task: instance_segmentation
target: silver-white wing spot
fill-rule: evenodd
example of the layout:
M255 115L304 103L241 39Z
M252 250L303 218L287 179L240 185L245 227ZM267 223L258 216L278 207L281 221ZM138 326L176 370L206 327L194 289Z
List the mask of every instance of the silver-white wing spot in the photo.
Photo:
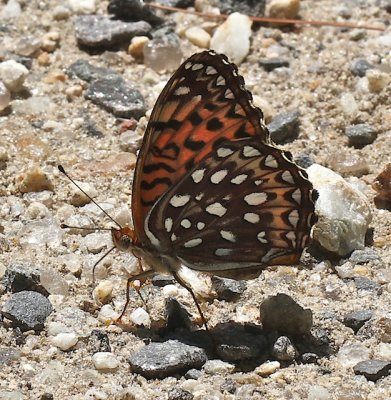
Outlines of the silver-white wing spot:
M255 180L254 183L257 187L258 186L264 183L264 180L260 179L259 180Z
M185 218L185 219L182 220L180 224L183 228L187 229L191 227L191 222L190 220Z
M202 239L200 238L194 238L196 239L192 239L186 242L185 242L183 246L187 248L192 248L197 246L201 244L202 243Z
M293 184L295 183L292 175L290 171L287 170L282 173L281 177L286 183Z
M217 250L216 248L215 255L218 256L228 256L230 253L231 255L232 249L222 248L218 248Z
M204 193L202 192L200 193L196 196L195 197L196 200L199 201L204 197Z
M268 242L266 238L265 240L266 234L266 232L262 231L258 233L257 236L258 241L260 241L262 243L266 243Z
M296 244L296 236L294 232L293 231L289 231L286 235L286 238L291 241L293 246L297 245Z
M269 154L265 159L264 164L267 167L273 168L277 168L278 166L277 159L276 161L275 157Z
M232 232L224 230L221 230L220 233L221 237L226 240L230 242L235 243L236 241L236 237Z
M176 241L177 237L174 233L171 235L171 240L172 242Z
M254 157L262 155L261 154L259 150L251 146L244 146L243 151L243 156L247 158Z
M190 62L188 62L184 65L185 69L190 69L192 67L192 63Z
M267 201L267 194L263 192L259 193L255 192L250 194L249 194L244 197L244 201L249 205L256 206L262 204Z
M294 201L296 201L299 205L301 202L301 191L300 189L296 189L291 195Z
M188 94L190 92L190 88L186 86L181 86L175 90L174 94L179 96Z
M220 159L221 158L227 157L234 153L234 151L228 148L227 148L222 147L217 150L217 155Z
M198 222L197 225L196 224L198 230L201 230L205 227L205 223L201 222Z
M206 207L206 212L207 212L212 215L215 215L220 217L224 215L225 214L227 210L221 203L215 202Z
M172 218L166 218L165 221L165 226L166 232L170 232L172 228L173 224L173 222Z
M292 226L296 228L297 224L299 220L299 215L298 210L293 210L288 216L289 222L290 222Z
M194 71L200 70L200 69L204 68L204 65L199 63L195 63L197 64L193 64L191 68Z
M238 185L242 183L247 179L248 175L246 174L241 174L239 175L235 176L237 177L232 178L230 182L234 184Z
M226 176L228 174L228 170L224 169L225 170L220 170L211 175L210 180L213 184L219 184Z
M212 75L217 74L218 71L213 67L212 66L208 66L206 69L206 71L205 71L207 75Z
M205 167L204 169L199 169L193 172L192 175L191 175L194 182L197 183L201 182L202 178L203 179L205 171Z
M174 207L182 207L188 203L190 199L190 196L188 195L175 195L170 199L169 203Z
M216 86L221 86L226 84L226 82L223 76L220 75L216 80Z
M229 88L225 91L225 95L224 95L226 99L234 99L234 95L232 91Z
M260 216L258 214L254 213L245 213L243 219L250 223L256 224L254 223L259 223L260 219Z

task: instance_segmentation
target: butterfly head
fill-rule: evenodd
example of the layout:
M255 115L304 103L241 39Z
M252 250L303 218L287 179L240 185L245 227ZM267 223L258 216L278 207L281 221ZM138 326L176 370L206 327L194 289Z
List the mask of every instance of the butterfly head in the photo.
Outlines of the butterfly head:
M126 226L121 228L111 228L112 239L115 246L118 250L123 251L128 251L133 250L136 245L137 237L134 230L129 227L130 226Z

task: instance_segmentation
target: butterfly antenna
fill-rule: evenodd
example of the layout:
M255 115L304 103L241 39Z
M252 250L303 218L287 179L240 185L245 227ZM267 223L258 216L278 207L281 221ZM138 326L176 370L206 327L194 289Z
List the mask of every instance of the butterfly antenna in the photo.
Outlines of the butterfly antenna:
M112 218L89 194L87 194L85 190L82 189L79 184L77 184L75 180L68 175L68 174L65 170L62 165L58 165L58 167L59 171L67 177L83 194L101 210L105 215L121 229L122 227L119 223ZM66 226L69 227L71 226Z

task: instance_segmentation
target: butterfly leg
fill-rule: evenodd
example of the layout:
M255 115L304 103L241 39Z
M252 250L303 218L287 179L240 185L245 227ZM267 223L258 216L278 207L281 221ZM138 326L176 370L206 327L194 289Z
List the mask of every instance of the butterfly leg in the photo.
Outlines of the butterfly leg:
M177 282L190 293L195 303L202 320L203 324L205 327L206 331L210 334L210 330L209 330L207 322L204 316L199 304L193 291L179 276L175 271L172 271L172 273Z
M136 280L143 280L155 274L155 270L148 270L129 278L128 278L127 282L126 301L123 310L117 320L117 322L121 322L121 320L124 315L128 305L130 301L130 294L129 289L132 283ZM136 288L136 290L143 301L145 301L144 300L138 290Z

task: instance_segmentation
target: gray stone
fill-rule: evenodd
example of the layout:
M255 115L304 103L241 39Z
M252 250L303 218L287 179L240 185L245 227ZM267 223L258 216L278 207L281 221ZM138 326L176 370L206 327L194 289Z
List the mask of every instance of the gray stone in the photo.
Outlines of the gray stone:
M108 68L101 67L95 66L83 59L79 59L69 66L67 70L67 74L72 77L76 76L78 78L84 81L89 82L101 78L106 78L110 76L116 77L119 76L116 72Z
M281 293L275 296L271 296L262 302L260 309L260 314L263 327L266 331L277 331L281 333L296 335L304 334L310 332L313 322L312 313L310 309L304 309L289 296Z
M366 71L374 68L374 66L364 59L357 59L352 62L352 63L350 67L352 74L356 76L363 77L366 75Z
M1 312L3 316L11 320L14 325L18 327L23 331L33 330L40 331L44 328L44 323L47 317L49 316L53 309L51 303L46 297L39 293L31 291L22 291L12 295L4 305Z
M90 344L92 348L92 353L105 352L111 352L111 348L109 340L107 333L101 330L95 329L91 332L90 340Z
M175 387L168 391L168 400L192 400L194 397L194 395L188 391L183 389L179 387Z
M113 77L98 79L92 82L86 92L85 97L108 111L113 113L116 117L129 118L133 118L138 119L145 114L146 108L143 96L137 89L131 86L125 80L118 76L119 77Z
M219 300L232 301L236 299L246 290L247 286L245 281L239 281L231 279L214 276L212 278L212 287L216 292Z
M298 356L298 352L294 346L289 338L285 336L280 336L275 342L273 345L272 350L272 355L279 361L292 361Z
M289 67L290 64L288 60L284 60L279 58L267 58L258 61L259 65L266 71L269 72L277 68L284 67Z
M3 282L6 290L13 292L30 291L38 292L45 296L49 296L49 292L40 284L40 277L41 271L36 267L31 265L23 264L10 264L7 268L3 278Z
M380 284L369 279L364 277L355 277L354 280L357 289L360 290L364 290L374 292L379 295L382 293L382 289Z
M379 253L375 250L370 248L366 248L362 250L357 250L353 251L353 252L349 258L349 261L356 264L362 264L367 263L371 261L379 260L380 258Z
M305 169L315 163L315 161L310 155L303 153L298 155L297 155L294 160L296 164Z
M139 21L146 21L154 25L163 23L164 19L156 15L153 10L145 5L145 3L139 0L110 0L109 4L107 9L109 14L113 14L118 18L122 20Z
M91 48L105 48L125 42L130 42L131 39L136 36L144 36L148 34L152 28L150 24L144 21L132 22L125 22L113 19L107 16L99 15L81 15L75 17L75 33L76 39L79 45Z
M192 368L201 368L203 364L208 360L204 350L197 347L184 344L174 340L170 340L163 343L151 343L129 357L129 362L133 372L137 373L149 379L162 379L171 375L184 372Z
M154 286L161 287L163 287L171 284L175 284L176 282L175 278L173 276L164 274L156 274L152 277L151 282Z
M391 362L382 360L367 360L357 363L353 368L356 375L361 375L365 376L369 380L375 382L381 378L386 376L390 374L391 368Z
M348 138L348 145L356 147L361 147L373 143L377 136L377 132L368 124L359 124L353 125L345 128L345 134Z
M263 16L265 13L266 0L218 0L218 8L222 14L230 14L234 12L238 12L247 15L259 16Z
M301 356L301 360L304 364L308 364L317 363L319 359L319 357L317 354L313 353L303 353Z
M274 117L271 122L267 126L269 130L271 138L276 144L281 144L292 141L298 137L299 133L299 118L300 114L299 111L288 112L282 113Z
M359 311L355 311L348 314L344 317L344 325L352 329L356 334L360 328L368 321L372 318L373 314L373 310L357 310Z
M202 374L203 373L199 370L195 369L190 369L190 370L186 372L184 376L185 376L186 379L192 379L196 380L200 378Z
M234 395L237 389L237 385L236 383L233 379L229 378L228 378L224 380L224 381L220 386L220 390L222 393L227 392Z

